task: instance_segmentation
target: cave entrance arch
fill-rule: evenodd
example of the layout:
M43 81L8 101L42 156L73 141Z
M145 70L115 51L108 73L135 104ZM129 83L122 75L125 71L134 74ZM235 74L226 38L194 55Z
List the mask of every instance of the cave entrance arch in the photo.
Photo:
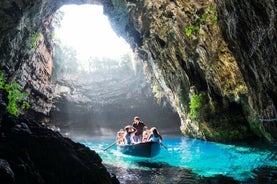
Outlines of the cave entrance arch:
M108 23L107 18L103 16L101 6L97 5L66 5L56 12L56 16L53 20L58 30L55 34L54 62L53 79L56 85L55 92L57 94L55 106L50 113L51 120L56 126L61 127L64 132L73 136L80 135L115 135L116 131L128 124L131 124L134 116L141 116L142 120L150 127L154 126L159 127L161 132L165 134L179 133L179 129L180 121L178 116L167 103L157 104L156 100L153 95L150 85L143 72L142 63L136 61L131 53L132 51L126 47L125 43L115 44L110 48L111 42L122 41L111 37L117 37L113 31L113 35L105 29L111 29L109 26L100 24ZM168 122L175 126L168 128ZM98 14L92 13L92 11L98 11ZM74 26L70 27L69 22Z

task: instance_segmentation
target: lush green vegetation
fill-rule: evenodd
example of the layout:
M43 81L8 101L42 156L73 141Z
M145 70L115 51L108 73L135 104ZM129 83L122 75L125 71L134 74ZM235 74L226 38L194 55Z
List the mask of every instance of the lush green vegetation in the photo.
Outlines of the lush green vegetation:
M217 23L217 16L216 11L217 13L216 6L214 4L210 4L209 9L211 13L211 17L210 17L212 22L215 24Z
M7 95L8 103L7 108L6 106L8 112L13 115L18 116L20 113L20 111L18 110L28 108L30 107L30 104L26 101L23 100L23 98L27 96L27 94L22 92L21 91L20 86L18 83L14 82L10 83L6 83L3 73L0 73L0 90L2 90L6 91ZM19 105L20 104L22 105Z
M42 34L39 32L34 32L31 34L31 38L30 43L32 49L34 49L35 48L38 41L39 40L42 38Z
M193 32L194 31L199 31L200 30L200 26L198 25L192 25L186 28L185 29L185 34L189 37Z
M200 114L201 103L203 98L202 94L194 94L193 96L192 94L191 100L189 104L190 111L189 112L189 116L191 119L195 119L199 118Z
M208 10L205 12L200 16L199 20L197 20L195 24L185 28L185 33L189 38L193 32L198 32L200 30L201 26L201 25L205 24L209 19L213 24L215 24L217 23L216 6L214 4L210 4Z

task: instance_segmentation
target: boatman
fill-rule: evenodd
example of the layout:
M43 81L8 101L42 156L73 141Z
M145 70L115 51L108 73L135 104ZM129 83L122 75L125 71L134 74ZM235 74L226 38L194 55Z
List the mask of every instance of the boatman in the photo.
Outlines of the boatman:
M135 143L136 142L140 142L142 141L142 137L143 131L146 126L143 122L141 122L139 117L137 116L135 116L134 119L133 126L136 130L134 138Z

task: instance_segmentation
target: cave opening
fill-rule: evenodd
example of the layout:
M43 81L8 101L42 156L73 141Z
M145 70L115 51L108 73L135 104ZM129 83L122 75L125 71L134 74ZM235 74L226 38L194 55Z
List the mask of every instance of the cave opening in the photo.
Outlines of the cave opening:
M85 136L114 135L121 128L128 124L131 124L134 116L140 116L143 121L150 127L154 126L159 127L161 132L165 134L180 134L180 120L178 115L164 98L161 104L154 97L150 83L147 79L143 71L142 63L135 57L130 47L123 38L119 37L112 29L108 19L103 13L103 7L98 5L65 5L55 12L52 25L55 29L53 39L55 43L54 54L54 65L52 79L55 85L55 104L50 113L51 121L54 125L59 127L66 135L76 136L85 135ZM169 121L173 128L168 128Z

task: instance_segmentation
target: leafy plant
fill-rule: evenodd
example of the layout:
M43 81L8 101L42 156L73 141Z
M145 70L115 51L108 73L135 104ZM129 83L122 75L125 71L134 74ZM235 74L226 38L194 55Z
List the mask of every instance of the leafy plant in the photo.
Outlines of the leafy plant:
M216 24L217 22L217 13L216 15L217 11L216 6L214 4L210 4L209 9L211 13L211 17L210 18L212 22L212 23Z
M0 73L0 89L3 89L5 82L4 76L3 73Z
M42 34L39 32L33 32L31 35L31 48L34 49L35 48L38 41L38 40L42 38Z
M196 25L192 25L187 28L185 28L185 34L189 37L192 33L194 31L199 31L200 27L199 25L194 26Z
M198 31L200 30L200 26L204 24L207 20L209 20L214 24L218 23L217 22L216 7L214 4L210 4L208 10L200 16L200 17L196 22L195 24L190 26L186 28L185 27L185 32L186 36L190 37L191 35L194 31Z
M217 19L218 20L216 15L215 15L211 17L211 21L215 24L217 23Z
M202 94L194 94L193 96L192 94L191 100L189 104L190 111L189 112L189 117L192 119L196 119L200 116L200 112L199 112L201 105L202 100L203 98Z
M200 23L204 23L207 19L208 17L208 13L204 13L201 17L200 19Z
M211 12L216 13L216 6L214 4L210 4L209 8Z
M26 98L27 94L22 92L21 91L19 83L13 82L10 84L6 83L5 79L4 78L4 74L2 73L0 73L0 89L5 90L7 93L8 104L7 107L6 106L8 112L13 115L17 116L20 114L19 109L25 109L30 107L30 104L26 101L22 101L25 96ZM22 106L19 106L19 102L22 102Z

